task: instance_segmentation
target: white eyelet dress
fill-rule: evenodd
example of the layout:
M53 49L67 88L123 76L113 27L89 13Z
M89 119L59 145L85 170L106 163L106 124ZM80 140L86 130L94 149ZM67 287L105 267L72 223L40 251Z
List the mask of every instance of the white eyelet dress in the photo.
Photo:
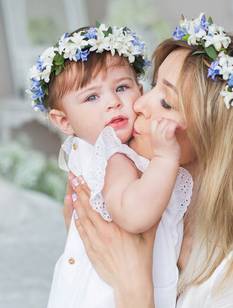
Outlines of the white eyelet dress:
M98 275L87 257L84 247L75 226L73 214L64 252L57 262L55 268L53 280L48 304L48 308L115 308L113 290ZM178 277L178 270L176 265L181 246L183 234L183 216L190 202L192 193L192 178L188 171L183 168L179 168L176 184L167 208L164 213L159 224L155 240L154 249L154 256L153 277L155 290L156 308L174 308L176 300L176 289ZM91 190L90 204L107 222L112 220L105 206L103 198L101 194L104 184L105 171L108 159L115 153L123 153L133 161L137 169L143 172L149 164L148 160L140 156L125 144L122 144L111 127L107 127L101 132L94 146L77 137L69 137L62 146L59 157L59 163L61 168L65 170L70 171L77 175L82 175Z

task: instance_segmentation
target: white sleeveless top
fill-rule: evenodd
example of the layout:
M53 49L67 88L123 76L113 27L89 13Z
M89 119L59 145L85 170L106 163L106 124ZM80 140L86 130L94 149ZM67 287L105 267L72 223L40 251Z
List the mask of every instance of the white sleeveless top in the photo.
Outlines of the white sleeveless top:
M73 216L71 222L67 240L64 252L56 264L49 300L48 308L115 308L113 292L112 288L105 283L98 275L87 257L83 244L76 229ZM176 305L176 290L178 278L178 269L176 265L180 251L183 235L183 216L191 200L193 182L190 174L183 168L179 168L177 178L173 192L167 208L163 214L157 230L154 246L153 265L153 278L155 290L156 308L174 308ZM150 162L139 155L125 144L122 144L111 127L106 127L99 136L94 146L77 137L69 137L62 146L59 157L59 163L61 168L72 172L76 175L82 175L91 190L91 205L107 222L112 220L105 206L103 198L101 194L104 184L105 171L108 159L115 153L123 153L133 161L137 169L143 173Z

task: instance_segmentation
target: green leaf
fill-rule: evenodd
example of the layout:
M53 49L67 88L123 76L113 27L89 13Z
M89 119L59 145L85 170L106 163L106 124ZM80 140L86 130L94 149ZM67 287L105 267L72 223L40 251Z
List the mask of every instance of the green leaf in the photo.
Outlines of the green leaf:
M60 67L56 67L55 72L56 77L58 75L59 75L63 68L62 66L58 66Z
M188 41L189 35L190 34L186 34L186 35L182 37L182 40L187 41Z
M213 21L212 17L209 17L208 20L207 20L210 25L214 24L213 23Z
M57 65L58 66L63 64L64 63L64 59L62 55L58 54L56 54L53 61L55 65Z
M101 24L99 21L96 21L96 27L99 28Z
M205 48L205 50L207 54L210 58L214 60L216 59L218 54L217 53L217 52L214 47L213 45L210 46Z
M48 97L48 88L47 86L44 90L45 93Z

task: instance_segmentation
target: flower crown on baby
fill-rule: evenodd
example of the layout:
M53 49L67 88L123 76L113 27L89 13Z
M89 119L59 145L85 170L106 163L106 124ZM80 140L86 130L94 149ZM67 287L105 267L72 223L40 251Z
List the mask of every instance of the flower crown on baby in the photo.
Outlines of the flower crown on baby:
M38 58L36 63L30 70L30 88L26 92L31 95L33 109L43 112L48 112L47 100L49 83L52 76L56 76L62 72L64 68L66 59L75 62L79 61L83 62L88 60L89 55L92 53L102 53L106 51L111 52L112 56L116 54L127 58L130 64L132 65L138 76L144 74L144 70L150 63L147 59L145 52L145 43L143 42L128 28L108 27L103 24L97 24L96 27L93 27L78 31L71 34L65 33L54 47L50 47L43 52Z
M228 82L227 83L224 90L222 90L220 94L224 97L224 102L227 108L233 107L233 57L229 55L228 47L231 43L231 39L226 33L223 28L214 24L211 17L206 18L205 14L201 13L199 17L193 20L188 20L183 17L181 18L179 26L175 30L173 34L173 39L185 41L188 45L193 46L197 46L199 49L192 54L204 54L212 61L210 66L208 70L208 77L215 81L219 78Z

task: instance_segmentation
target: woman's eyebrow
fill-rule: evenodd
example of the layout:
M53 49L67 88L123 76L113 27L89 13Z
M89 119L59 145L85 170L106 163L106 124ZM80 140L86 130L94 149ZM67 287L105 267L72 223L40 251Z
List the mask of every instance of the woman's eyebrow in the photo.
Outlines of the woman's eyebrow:
M177 88L171 83L167 80L165 79L162 80L164 85L168 86L170 88L177 94L178 94Z

